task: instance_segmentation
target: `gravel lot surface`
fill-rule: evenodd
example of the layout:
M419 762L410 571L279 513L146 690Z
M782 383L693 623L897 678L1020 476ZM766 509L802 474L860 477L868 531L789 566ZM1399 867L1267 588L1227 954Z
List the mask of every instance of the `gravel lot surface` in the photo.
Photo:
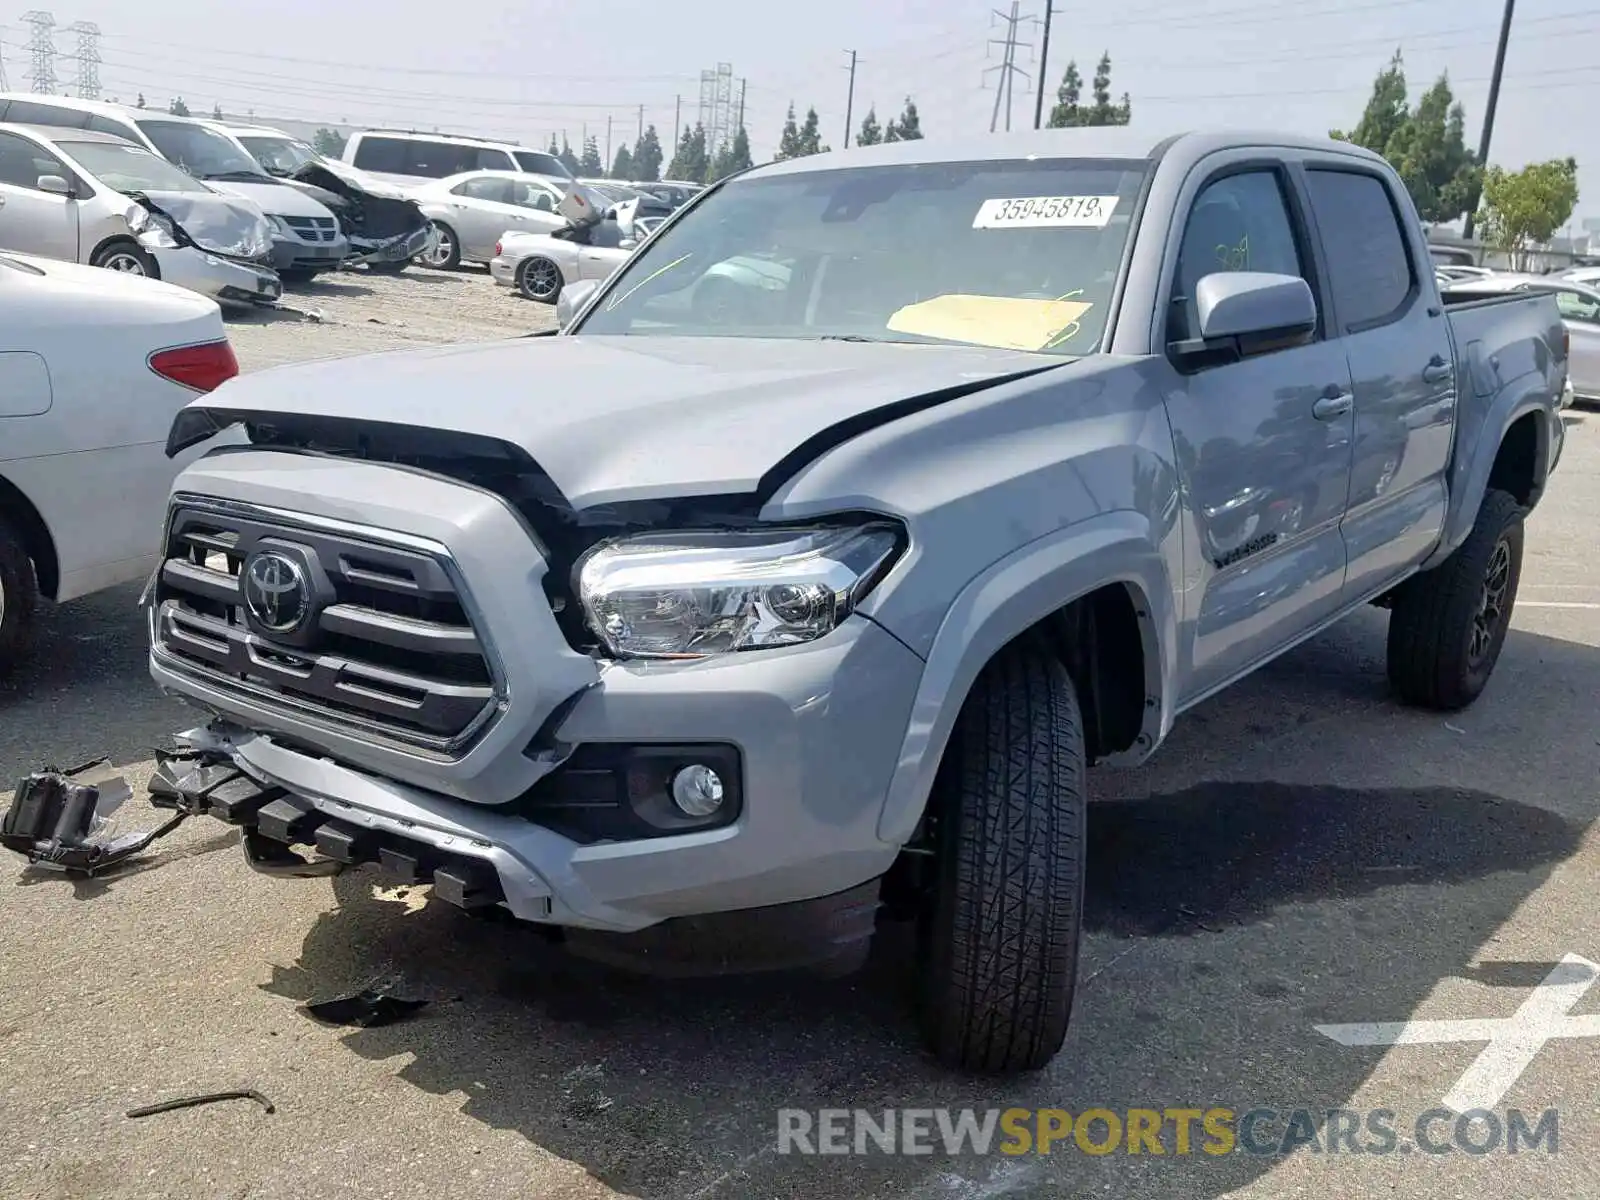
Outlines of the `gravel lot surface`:
M1559 1152L1363 1154L1088 1156L1067 1142L1048 1156L794 1157L775 1154L778 1108L931 1107L1394 1109L1402 1134L1458 1081L1484 1043L1350 1049L1316 1033L1318 1023L1510 1016L1565 954L1599 962L1600 560L1600 414L1572 415L1567 458L1530 530L1521 599L1499 672L1479 705L1449 718L1399 709L1385 695L1382 613L1366 611L1187 716L1149 768L1094 776L1087 928L1073 1036L1049 1071L1010 1082L956 1078L920 1054L909 1009L909 952L901 937L882 938L868 970L848 980L728 979L663 983L576 961L527 932L467 916L365 870L329 880L277 881L250 873L221 825L195 820L134 869L83 883L0 865L0 1197L310 1199L666 1196L681 1200L1040 1197L1579 1197L1600 1195L1600 1036L1535 1044L1498 1109L1561 1109ZM131 588L66 606L49 617L37 670L0 691L0 778L105 752L143 781L152 745L196 716L152 691ZM244 368L425 343L510 336L549 325L550 313L493 288L483 273L413 273L394 280L353 273L295 297L326 321L260 314L230 326ZM318 1026L296 1006L390 974L434 1002L411 1021L366 1031ZM231 1102L130 1121L128 1107L233 1087L259 1089L278 1110ZM1576 1000L1573 1014L1600 1014L1598 986Z

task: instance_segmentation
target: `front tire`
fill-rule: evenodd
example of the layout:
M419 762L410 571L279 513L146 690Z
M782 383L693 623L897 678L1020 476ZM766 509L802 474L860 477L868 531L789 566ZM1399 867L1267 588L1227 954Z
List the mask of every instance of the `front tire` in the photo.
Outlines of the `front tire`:
M0 677L4 677L14 667L19 664L27 647L37 612L38 592L34 569L21 538L12 526L0 517Z
M92 266L117 272L155 279L160 279L160 272L153 258L133 241L116 241L102 247L96 252L91 260Z
M1473 528L1464 542L1439 565L1404 582L1394 595L1387 642L1387 673L1393 689L1404 703L1442 711L1460 710L1480 696L1498 660L1508 630L1519 582L1524 542L1523 510L1514 496L1495 489L1486 494Z
M1082 720L1074 685L1060 662L1041 650L1014 643L984 669L964 705L940 770L933 797L938 875L933 901L924 919L923 1030L930 1049L943 1064L970 1072L1013 1072L1042 1069L1065 1042L1075 988L1084 896L1085 806L1085 756Z

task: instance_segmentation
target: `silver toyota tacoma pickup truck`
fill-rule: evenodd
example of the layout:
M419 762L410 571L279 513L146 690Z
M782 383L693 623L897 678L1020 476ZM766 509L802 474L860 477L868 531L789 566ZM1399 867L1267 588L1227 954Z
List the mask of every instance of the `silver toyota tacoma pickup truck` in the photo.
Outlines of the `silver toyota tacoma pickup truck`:
M1346 144L1267 134L1189 134L1158 140L1125 127L893 144L767 165L706 189L605 282L567 289L559 334L288 367L236 379L181 412L170 434L173 454L235 430L177 478L147 605L154 680L211 714L157 779L157 800L241 825L252 865L286 874L375 862L466 908L495 908L583 939L620 941L742 914L790 950L792 929L772 914L820 913L820 955L858 956L884 906L919 920L925 1037L939 1059L972 1071L1039 1068L1062 1046L1074 992L1084 887L1086 767L1144 761L1184 711L1365 604L1389 608L1388 675L1401 702L1449 711L1482 692L1506 637L1523 554L1523 526L1560 454L1567 343L1553 298L1527 294L1445 303L1408 193L1382 159Z

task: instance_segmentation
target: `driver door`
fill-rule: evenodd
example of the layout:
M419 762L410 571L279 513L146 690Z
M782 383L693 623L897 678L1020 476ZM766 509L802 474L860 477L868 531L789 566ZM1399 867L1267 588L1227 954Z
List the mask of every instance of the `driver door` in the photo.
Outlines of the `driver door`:
M523 220L525 211L510 203L512 181L503 177L486 176L467 180L452 189L456 229L461 241L461 254L468 259L486 261L494 256L494 247L505 231L526 229Z
M36 143L12 133L0 132L0 248L72 262L79 261L79 201L37 188L40 176L55 175L72 182L74 175L59 159Z
M1182 373L1168 360L1167 408L1192 531L1186 542L1185 616L1190 625L1185 703L1201 698L1294 640L1338 610L1348 562L1340 522L1345 512L1352 470L1354 411L1352 379L1343 344L1328 334L1327 305L1298 192L1285 164L1253 158L1215 168L1189 204L1171 287L1167 342L1197 336L1192 298L1198 280L1213 272L1258 271L1301 276L1309 283L1319 308L1319 325L1310 342Z

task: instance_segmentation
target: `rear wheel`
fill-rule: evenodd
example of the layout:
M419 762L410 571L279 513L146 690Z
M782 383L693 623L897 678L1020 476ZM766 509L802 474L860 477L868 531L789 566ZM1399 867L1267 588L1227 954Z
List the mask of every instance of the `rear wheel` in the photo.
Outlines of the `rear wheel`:
M20 536L4 518L0 516L0 678L21 661L37 613L38 595L35 573Z
M556 303L564 283L563 275L558 265L550 259L535 255L524 261L518 268L516 274L516 285L520 294L528 299L543 303Z
M151 256L133 241L116 241L100 248L92 258L90 265L116 272L160 279L159 270Z
M1446 711L1464 708L1480 696L1499 658L1508 629L1519 583L1524 541L1523 511L1515 496L1493 489L1486 494L1473 529L1463 543L1438 566L1409 579L1397 589L1393 599L1387 646L1387 674L1397 695L1408 704Z
M999 1072L1039 1069L1059 1051L1066 1035L1075 988L1084 891L1085 807L1085 755L1081 713L1073 684L1062 664L1049 654L1020 643L1009 647L983 670L965 704L941 766L932 805L938 877L922 931L926 959L923 997L925 1038L940 1062L966 1071Z

